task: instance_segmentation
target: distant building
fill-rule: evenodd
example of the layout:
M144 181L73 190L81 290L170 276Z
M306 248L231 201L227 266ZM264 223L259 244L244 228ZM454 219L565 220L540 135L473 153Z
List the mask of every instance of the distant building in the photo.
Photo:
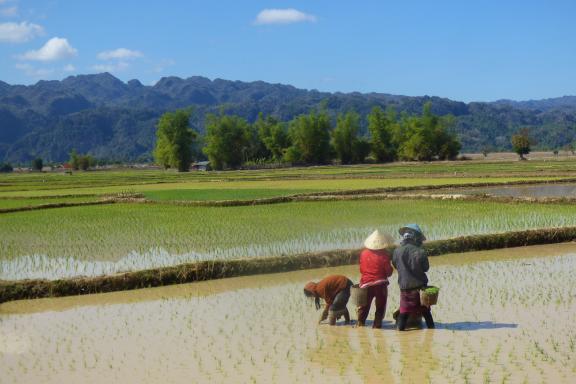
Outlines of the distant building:
M210 170L210 165L209 167L210 162L208 161L202 161L200 162L196 162L191 165L191 170L204 171L206 171Z

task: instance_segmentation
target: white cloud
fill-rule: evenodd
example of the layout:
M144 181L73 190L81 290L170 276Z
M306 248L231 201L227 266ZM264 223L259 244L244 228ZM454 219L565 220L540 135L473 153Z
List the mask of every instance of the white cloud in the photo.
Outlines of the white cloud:
M314 15L308 14L292 8L288 9L264 9L258 14L254 23L258 25L267 24L288 24L302 22L315 22L316 18Z
M129 68L130 64L129 63L120 61L120 62L112 64L104 64L92 65L91 69L98 72L107 72L114 73L123 71Z
M46 61L54 61L77 56L77 50L71 46L65 38L53 37L38 50L31 50L20 56L20 58L25 60Z
M0 9L0 15L4 17L12 17L17 15L18 13L18 8L17 6L13 6L11 7Z
M140 51L132 50L124 48L119 48L114 50L101 52L97 55L98 59L103 60L124 59L130 59L142 57L144 55Z
M0 42L19 43L25 42L43 34L44 31L42 27L39 25L26 22L17 23L11 22L5 23L0 23Z
M64 65L63 71L66 72L72 72L76 71L76 69L74 65L70 64L69 64L65 66Z

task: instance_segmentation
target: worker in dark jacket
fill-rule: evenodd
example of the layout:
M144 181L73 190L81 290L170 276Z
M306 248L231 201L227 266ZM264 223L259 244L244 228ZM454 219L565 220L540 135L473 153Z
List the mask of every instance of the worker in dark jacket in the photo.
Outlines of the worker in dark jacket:
M426 239L420 227L416 224L410 224L400 228L399 232L402 237L401 245L393 252L392 263L398 273L398 283L401 291L400 304L400 313L397 320L398 329L403 332L406 327L406 323L410 314L421 315L424 317L428 328L433 328L435 327L431 312L430 307L421 305L420 300L420 289L427 286L428 280L426 273L429 269L429 263L426 251L422 248L422 244Z
M322 279L319 283L309 282L304 288L304 293L307 297L311 297L315 298L316 310L320 309L320 299L325 299L325 308L321 315L318 324L327 319L330 325L335 325L338 318L344 316L346 325L350 323L350 316L346 306L350 297L350 288L354 283L345 276L339 275L332 275Z

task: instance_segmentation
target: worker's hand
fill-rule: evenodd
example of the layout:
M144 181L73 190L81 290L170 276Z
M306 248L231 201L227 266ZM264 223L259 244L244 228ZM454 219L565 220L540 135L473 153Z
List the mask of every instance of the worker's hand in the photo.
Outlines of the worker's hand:
M317 297L315 300L315 306L316 310L319 310L321 307L320 301Z
M322 313L318 322L318 324L320 324L325 320L328 318L328 311L326 310L325 309Z

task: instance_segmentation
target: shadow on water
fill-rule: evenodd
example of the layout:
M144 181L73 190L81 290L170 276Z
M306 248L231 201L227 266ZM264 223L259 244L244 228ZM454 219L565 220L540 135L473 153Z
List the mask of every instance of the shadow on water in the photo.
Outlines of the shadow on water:
M487 329L516 328L518 327L518 324L510 323L500 323L489 321L471 322L468 321L464 322L445 323L437 322L435 324L437 329L442 329L458 331L471 331Z
M386 320L383 320L381 329L384 330L395 330L396 326L395 322L390 321ZM336 326L341 326L357 328L358 327L356 319L352 319L351 324L347 325L345 324L343 320L337 321ZM373 320L366 320L364 328L372 328L373 326Z

